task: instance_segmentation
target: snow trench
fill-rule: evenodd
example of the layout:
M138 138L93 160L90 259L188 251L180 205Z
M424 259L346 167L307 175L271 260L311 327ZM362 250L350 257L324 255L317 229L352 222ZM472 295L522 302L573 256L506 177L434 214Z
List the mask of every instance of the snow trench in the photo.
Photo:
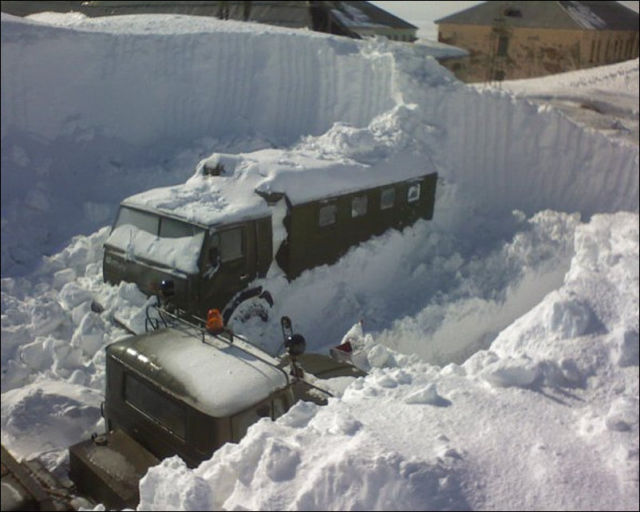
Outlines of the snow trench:
M366 129L374 119L386 124L398 150L406 146L425 155L425 167L434 161L443 180L456 185L457 193L469 202L462 208L436 212L436 218L451 229L465 229L471 208L498 215L518 208L528 214L547 208L583 214L638 209L638 148L581 128L560 113L499 92L477 91L458 82L432 58L421 54L419 48L382 41L358 41L308 32L253 25L202 18L195 28L179 31L185 17L150 17L146 26L121 16L105 29L95 19L63 27L22 20L2 14L2 274L19 275L33 268L41 256L61 249L75 233L88 234L111 222L120 199L145 189L185 181L200 158L214 151L246 151L267 147L289 147L303 137L320 135L339 126ZM163 28L167 22L179 28L172 33Z
M213 20L150 17L147 24L127 18L79 22L67 28L53 27L2 15L2 442L20 457L40 456L50 468L65 469L67 447L104 428L99 412L105 381L104 347L125 334L110 321L115 314L132 324L143 325L146 299L133 284L105 285L101 273L102 246L119 200L141 190L186 180L200 158L214 151L245 152L272 146L327 156L376 163L404 152L424 157L425 166L437 165L440 176L434 221L421 221L399 233L393 230L355 248L335 265L314 268L291 283L274 274L265 283L277 298L272 319L255 338L270 348L281 343L277 318L288 313L314 352L349 338L371 370L325 408L300 402L277 422L259 421L239 444L227 444L193 471L173 457L152 469L141 483L141 509L399 509L449 509L634 508L638 495L638 215L638 198L638 148L581 128L561 114L499 92L481 92L460 84L433 60L419 55L413 47L379 41L359 42L315 34Z

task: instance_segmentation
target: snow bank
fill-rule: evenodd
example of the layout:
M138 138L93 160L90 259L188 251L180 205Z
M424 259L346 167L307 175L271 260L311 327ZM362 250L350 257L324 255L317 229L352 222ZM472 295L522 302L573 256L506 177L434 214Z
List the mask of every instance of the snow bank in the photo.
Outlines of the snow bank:
M459 186L459 194L472 200L469 207L499 216L516 208L530 214L544 208L593 214L600 211L638 210L638 148L581 129L560 113L514 99L504 92L481 92L457 82L443 67L411 46L380 40L364 42L314 33L198 17L149 15L80 20L71 18L66 25L53 25L2 15L2 177L3 275L18 275L33 268L41 256L59 250L76 233L88 234L112 221L117 203L130 194L158 186L183 182L205 154L290 146L305 137L326 134L302 143L302 147L342 153L364 163L386 159L369 143L385 138L396 148L433 161L444 179ZM460 210L452 213L460 230L467 223ZM456 227L450 216L441 211L435 217Z
M66 456L65 448L82 439L87 438L99 428L104 430L103 421L100 415L100 406L103 396L101 392L89 389L83 386L54 379L43 378L37 382L19 389L3 392L2 407L2 445L11 447L11 452L18 458L40 456L52 466L59 466ZM25 432L29 432L29 436L24 436Z
M564 285L544 298L538 306L503 330L488 350L479 351L461 366L451 363L443 368L392 355L348 388L341 399L332 399L326 408L300 402L275 424L263 419L253 426L241 443L226 445L195 470L189 470L175 457L151 469L141 483L141 510L231 508L300 510L535 509L553 506L560 508L633 509L638 500L638 361L619 357L624 338L635 337L637 353L638 311L638 229L637 214L599 215L576 228L575 251ZM179 479L180 485L168 487L164 482ZM362 331L355 328L350 335L357 338ZM596 286L607 293L593 293Z

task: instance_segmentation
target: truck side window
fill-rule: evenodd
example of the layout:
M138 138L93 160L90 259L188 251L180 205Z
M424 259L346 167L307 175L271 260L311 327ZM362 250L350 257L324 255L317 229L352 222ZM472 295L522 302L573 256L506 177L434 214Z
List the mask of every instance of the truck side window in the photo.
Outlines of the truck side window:
M361 196L353 197L351 205L352 206L351 211L352 218L363 216L367 213L367 198L366 194Z
M278 396L274 398L272 406L273 406L273 419L276 419L284 414L287 410L287 402L285 396Z
M410 203L419 200L420 196L420 187L421 189L420 183L415 183L409 185L407 196L407 201Z
M240 440L246 433L249 427L264 417L271 418L271 410L270 403L266 402L258 405L236 415L231 417L232 429L232 439L236 442Z
M337 208L337 204L334 202L322 205L319 210L318 221L318 225L321 227L329 226L330 225L335 224L336 220Z
M395 188L391 187L382 189L381 193L380 204L380 209L383 210L388 209L393 207L395 202Z
M236 260L243 256L243 232L242 228L235 228L217 233L213 238L212 236L211 246L216 248L221 262L223 263Z

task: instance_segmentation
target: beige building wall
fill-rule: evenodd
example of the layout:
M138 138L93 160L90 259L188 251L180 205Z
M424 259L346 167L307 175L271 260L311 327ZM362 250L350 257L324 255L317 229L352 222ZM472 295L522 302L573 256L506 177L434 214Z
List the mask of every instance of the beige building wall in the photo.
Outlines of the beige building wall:
M471 54L467 57L448 59L442 63L464 82L478 82L535 77L618 62L638 57L638 31L614 31L518 28L497 25L492 26L440 24L438 41L467 49Z

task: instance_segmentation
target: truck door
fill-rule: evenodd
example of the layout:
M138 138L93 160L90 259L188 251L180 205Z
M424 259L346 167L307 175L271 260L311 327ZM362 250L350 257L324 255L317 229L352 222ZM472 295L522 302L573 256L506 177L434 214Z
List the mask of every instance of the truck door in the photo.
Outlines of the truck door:
M256 276L256 233L255 222L249 222L238 225L221 228L208 236L205 245L201 276L202 290L202 308L203 312L211 308L222 310L228 301L237 293L245 288Z

